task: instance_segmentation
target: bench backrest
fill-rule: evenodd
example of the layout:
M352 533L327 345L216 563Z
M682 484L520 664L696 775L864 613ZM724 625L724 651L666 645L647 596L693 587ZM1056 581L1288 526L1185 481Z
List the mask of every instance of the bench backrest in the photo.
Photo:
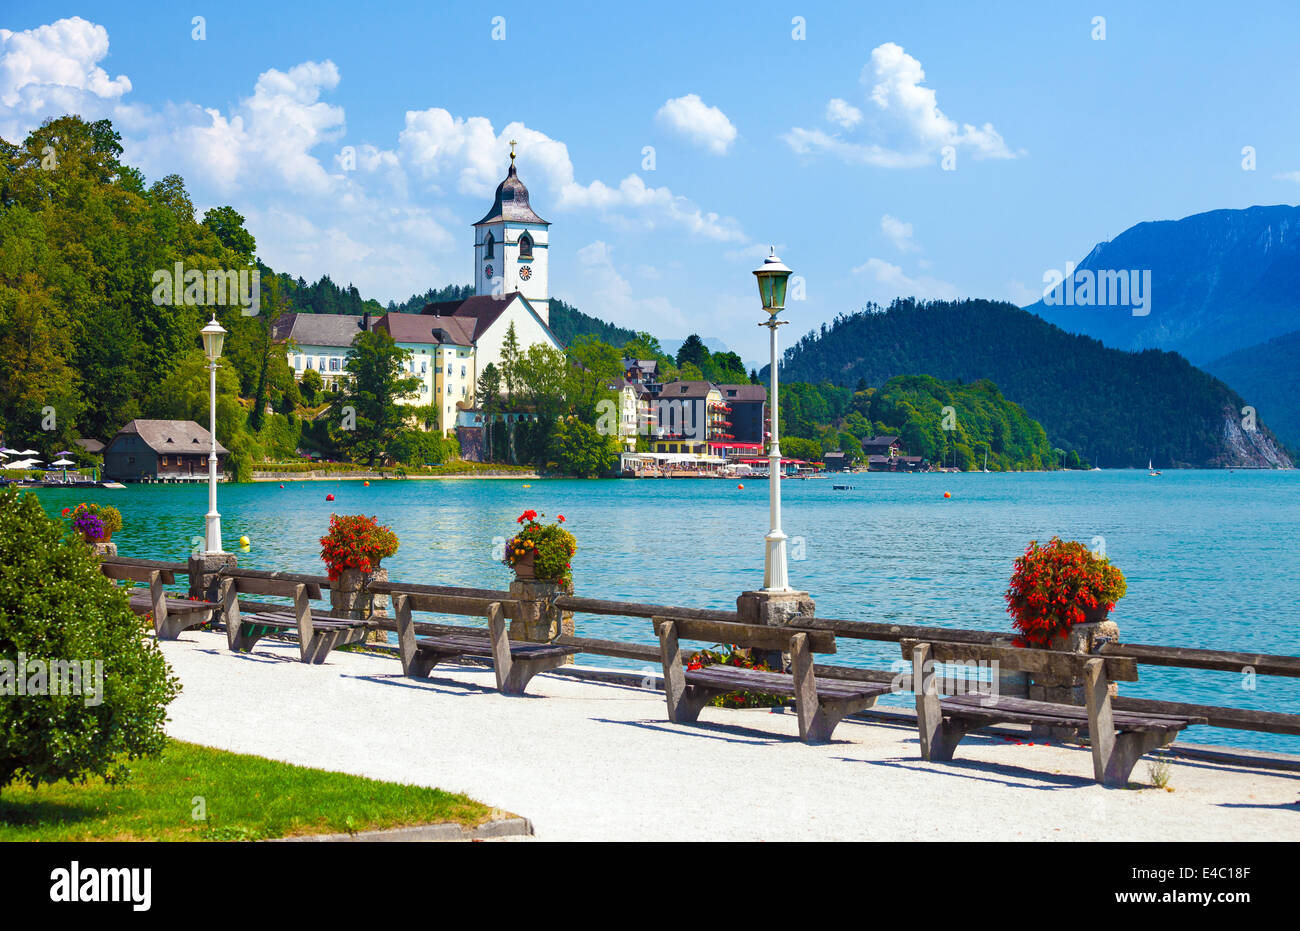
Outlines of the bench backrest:
M256 594L295 597L301 589L305 591L307 598L314 600L322 598L322 591L319 584L312 582L305 582L289 578L250 577L231 572L221 572L217 578L223 583L229 581L234 591L243 594Z
M987 644L954 641L903 639L899 642L904 657L910 660L916 647L923 644L930 645L932 660L942 663L956 663L976 661L996 661L1003 669L1063 677L1082 676L1089 660L1099 659L1103 661L1107 678L1112 681L1138 681L1137 663L1132 657L1114 656L1099 657L1094 655L1029 648L1004 647Z
M662 628L669 623L675 626L677 637L681 639L730 644L766 650L790 651L791 639L795 634L805 634L809 652L828 654L836 652L835 635L830 631L748 624L709 620L657 616L652 619L656 634L662 636Z
M101 569L107 578L121 580L129 580L147 583L152 583L156 572L158 580L163 584L175 584L174 573L170 570L123 564L106 562L101 564Z
M418 611L476 617L490 617L492 605L497 605L508 620L519 620L523 618L523 609L519 601L506 598L440 594L416 590L407 590L387 584L382 590L372 589L378 593L388 594L392 599L394 606L405 605L407 612Z

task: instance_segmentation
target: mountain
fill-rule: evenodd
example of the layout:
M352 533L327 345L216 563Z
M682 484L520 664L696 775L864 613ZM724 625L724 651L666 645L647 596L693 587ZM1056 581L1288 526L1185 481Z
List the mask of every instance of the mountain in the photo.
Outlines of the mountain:
M606 322L582 312L561 300L553 297L550 302L550 327L562 344L568 346L576 339L582 336L590 336L620 348L637 335L634 331Z
M1175 221L1144 222L1097 246L1080 262L1072 277L1075 294L1087 285L1084 302L1062 305L1072 281L1068 278L1050 292L1055 306L1043 299L1025 308L1070 332L1087 334L1114 348L1137 350L1153 348L1177 351L1198 365L1300 328L1300 206L1277 205L1210 211ZM1145 307L1121 291L1121 285L1142 285L1150 281ZM1126 299L1119 305L1100 306L1097 293L1104 288L1111 298ZM1106 273L1130 272L1123 282Z
M1254 407L1259 417L1265 418L1281 440L1294 449L1300 449L1300 330L1224 356L1204 366L1206 371L1225 382L1242 395L1246 403Z
M854 386L860 379L877 386L898 375L927 374L942 380L968 382L988 378L1044 427L1053 443L1104 467L1145 466L1149 458L1160 467L1291 467L1290 457L1262 421L1256 433L1243 429L1240 412L1245 403L1235 391L1175 353L1151 350L1133 353L1108 348L1090 337L1070 334L1009 303L980 300L922 302L899 298L885 311L874 305L853 315L840 315L824 332L812 331L784 353L781 375L784 380Z

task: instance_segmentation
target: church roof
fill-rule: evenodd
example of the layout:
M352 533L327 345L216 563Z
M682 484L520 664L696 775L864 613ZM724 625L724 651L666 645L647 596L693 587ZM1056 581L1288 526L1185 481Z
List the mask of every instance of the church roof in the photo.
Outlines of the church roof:
M441 317L432 317L420 314L389 312L378 319L375 324L376 329L381 329L389 333L396 342L442 345L473 346L475 337L472 319L447 316Z
M446 301L427 304L421 310L420 315L441 317L445 321L449 319L461 321L468 327L472 327L471 338L476 341L488 330L512 302L516 298L527 301L518 291L498 296L488 295L477 296L459 301ZM545 322L540 321L559 347L564 345Z
M518 177L512 155L512 159L508 174L496 190L494 204L486 216L475 224L475 226L502 221L514 221L549 225L530 208L528 189Z

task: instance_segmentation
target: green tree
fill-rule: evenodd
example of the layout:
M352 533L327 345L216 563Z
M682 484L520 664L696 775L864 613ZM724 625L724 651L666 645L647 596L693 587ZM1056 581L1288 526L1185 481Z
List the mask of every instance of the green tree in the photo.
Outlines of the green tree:
M573 415L558 420L551 435L548 451L553 466L560 472L581 477L595 477L607 474L615 467L619 458L619 449L616 437L601 434L594 425L585 422Z
M675 361L679 368L684 368L688 364L692 364L701 370L705 370L710 358L710 353L700 337L693 333L686 338L676 354Z
M309 405L314 405L324 388L323 378L316 369L308 369L303 374L302 378L298 383L301 394L305 402Z
M90 549L59 522L45 515L37 495L8 489L0 493L0 658L17 674L27 678L27 695L0 701L0 790L14 782L32 785L101 776L113 782L128 774L127 761L160 753L166 743L166 708L180 689L155 641L141 637L140 621L129 606L126 594L104 576ZM52 687L58 663L76 663L81 674L80 694ZM102 682L97 682L94 662L99 660ZM37 675L44 694L31 688ZM28 668L17 667L21 653ZM33 667L39 661L44 673Z
M349 350L345 368L350 377L343 380L340 403L335 405L334 418L338 445L354 459L372 466L384 456L387 447L405 427L406 412L398 400L418 391L420 380L405 370L412 354L397 346L391 335L381 330L371 330L360 333ZM345 408L351 408L351 420Z
M518 369L522 355L519 339L513 321L509 325L503 340L501 358L501 377L506 390L506 396L507 406L514 406L515 396L520 380Z

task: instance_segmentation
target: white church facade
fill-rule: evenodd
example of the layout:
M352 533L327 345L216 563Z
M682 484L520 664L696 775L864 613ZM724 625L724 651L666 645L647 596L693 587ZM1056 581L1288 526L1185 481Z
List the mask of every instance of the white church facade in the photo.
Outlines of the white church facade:
M370 326L389 333L401 349L409 351L408 373L421 381L417 391L399 400L406 405L436 405L438 430L444 436L455 429L458 412L476 408L475 392L479 374L490 363L500 370L504 343L512 324L521 352L538 343L561 352L564 348L549 326L549 223L532 211L527 189L518 177L513 150L508 175L497 188L492 208L474 227L475 296L464 300L427 304L418 314L389 312L374 319L349 317L358 332ZM341 370L349 342L336 315L285 314L276 321L273 338L287 340L287 360L299 379L309 367L332 374Z

